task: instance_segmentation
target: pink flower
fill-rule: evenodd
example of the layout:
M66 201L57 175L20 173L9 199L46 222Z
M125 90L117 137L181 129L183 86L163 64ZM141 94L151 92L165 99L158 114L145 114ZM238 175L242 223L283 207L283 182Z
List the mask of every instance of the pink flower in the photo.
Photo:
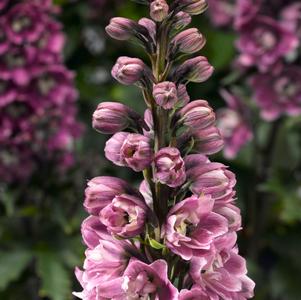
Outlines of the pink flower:
M155 177L158 181L171 187L176 187L181 185L185 182L186 178L184 162L178 149L171 147L167 147L159 150L156 154L154 159L155 173Z
M193 286L191 290L181 290L179 297L179 300L211 300L210 296L205 293L201 288L195 285L196 286Z
M72 293L79 298L92 300L95 299L106 299L100 290L107 288L106 287L122 277L127 266L131 256L136 255L135 248L128 242L115 239L108 234L105 226L101 224L97 217L91 217L84 221L82 228L82 233L85 240L90 240L92 235L95 235L95 242L97 236L98 242L93 247L86 250L86 258L84 264L84 271L76 269L75 273L78 280L84 289L81 293Z
M145 136L138 134L132 134L124 132L119 132L114 135L111 139L107 141L105 149L105 153L106 157L117 165L122 166L126 166L131 168L135 171L138 172L143 170L149 166L152 160L152 151L150 145L150 140Z
M138 235L143 231L147 215L147 207L141 198L125 194L115 196L110 204L103 208L100 213L100 219L103 224L107 226L108 231L121 237L125 238L129 238L134 237Z
M131 188L127 182L121 179L113 177L105 176L96 177L89 181L86 188L85 193L85 197L84 206L87 211L91 214L97 216L103 208L110 204L115 197L122 194L137 195L137 191Z
M105 288L102 287L98 290L103 297L111 299L146 299L148 298L159 299L178 300L178 291L169 281L167 275L167 263L163 260L158 260L149 265L142 262L136 259L132 259L124 273L123 277L118 279L112 284L107 284Z
M233 201L233 197L235 193L233 189L236 183L235 175L231 171L227 170L227 167L220 163L211 162L207 157L199 154L188 155L185 162L187 178L191 183L190 190L195 194L200 195L204 194L209 195L218 203L224 204Z
M190 273L194 281L207 293L212 296L208 299L216 299L220 298L223 299L248 299L253 297L254 283L251 279L246 276L247 272L245 260L237 254L237 250L233 249L226 252L212 262L208 262L205 258L193 258L191 262L191 268Z
M246 106L242 102L236 95L232 94L225 90L222 90L221 94L229 107L218 110L217 115L217 125L224 139L225 144L224 153L226 158L233 159L244 145L248 143L253 137L252 129L251 128L249 112Z
M163 231L167 247L173 252L185 260L191 260L193 256L201 257L209 251L216 238L224 234L228 231L227 220L222 216L212 211L214 203L215 202L208 197L202 197L193 196L176 204L170 211L167 216L166 222L163 228Z

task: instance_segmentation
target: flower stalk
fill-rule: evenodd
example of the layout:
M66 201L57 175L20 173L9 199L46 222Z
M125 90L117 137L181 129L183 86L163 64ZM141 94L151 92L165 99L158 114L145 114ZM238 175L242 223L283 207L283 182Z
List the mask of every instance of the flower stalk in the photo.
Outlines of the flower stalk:
M121 18L113 19L107 28L108 35L119 40L127 40L137 35L143 41L148 40L149 45L141 44L150 58L151 69L138 58L120 57L112 71L112 76L124 85L135 84L140 88L147 107L144 117L145 127L138 133L130 132L130 128L125 128L129 116L135 116L134 120L140 119L129 108L111 103L111 111L102 110L109 107L108 103L99 106L94 116L95 129L113 135L106 144L105 151L106 157L116 165L130 168L143 173L144 179L138 191L131 188L121 179L100 177L89 182L86 192L85 207L93 219L93 227L85 222L82 231L85 242L91 249L87 251L84 271L77 271L77 276L83 287L83 292L74 294L83 299L147 299L170 300L201 299L250 299L253 295L254 283L248 278L244 259L237 254L236 233L241 227L240 212L235 205L235 176L224 165L210 161L206 155L216 153L222 148L223 142L215 123L215 115L206 100L190 101L185 86L190 82L203 82L212 74L213 68L205 57L199 56L174 65L184 50L192 54L203 46L204 40L196 29L182 32L179 39L181 47L171 41L190 21L192 15L202 13L207 4L202 0L175 0L169 6L165 0L143 1L149 5L152 20L144 18L137 22ZM116 242L116 249L108 256L105 244ZM89 239L99 240L99 246L92 245ZM173 23L182 21L182 26L173 28ZM227 277L231 278L230 286L226 284ZM112 270L113 264L119 267ZM214 278L220 278L217 283Z

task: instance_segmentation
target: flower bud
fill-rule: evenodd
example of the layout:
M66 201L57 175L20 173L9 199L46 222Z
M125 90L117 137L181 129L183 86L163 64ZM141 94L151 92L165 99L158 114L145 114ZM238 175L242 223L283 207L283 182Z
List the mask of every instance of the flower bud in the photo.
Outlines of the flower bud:
M206 57L200 56L193 58L186 61L180 66L177 68L175 76L177 81L183 81L183 79L187 81L199 83L206 81L212 74L214 70L213 66L211 66Z
M148 18L141 18L138 22L138 24L142 26L147 29L148 32L150 37L152 38L153 42L155 42L156 38L156 26L155 22Z
M207 101L203 100L197 100L191 102L181 109L179 113L180 113L181 119L185 125L193 129L194 130L198 130L206 128L209 126L213 125L215 121L215 115L212 108L209 106Z
M201 194L210 195L215 201L215 205L219 205L222 206L228 203L233 201L233 197L235 193L233 189L236 183L235 175L231 171L227 170L226 166L220 163L211 162L206 156L199 154L188 155L185 159L185 163L187 178L191 183L190 190L195 194Z
M154 159L155 171L155 177L158 181L171 187L176 187L181 185L185 182L186 178L184 162L181 156L180 152L177 148L167 147L159 150L156 154Z
M192 19L190 15L188 13L181 11L175 15L173 26L176 30L181 30L190 24Z
M185 85L184 84L180 84L178 87L177 91L178 95L178 103L179 107L182 107L189 103L190 99L190 97L188 93Z
M162 22L167 16L168 15L169 7L165 0L155 0L151 2L150 7L150 15L152 19L158 22Z
M132 168L134 171L139 172L143 170L151 164L152 158L152 151L150 145L150 141L147 137L140 134L132 134L125 132L117 132L112 138L107 141L105 148L105 157L115 164L119 166L126 166Z
M131 115L136 114L128 107L120 103L114 102L103 102L98 105L96 110L93 114L93 123L92 121L93 128L102 133L107 134L113 134L117 132L121 131L125 129L130 125Z
M190 14L191 15L197 15L203 13L208 7L206 0L180 0L179 3L179 5L183 6L182 11L183 11Z
M165 109L170 109L174 107L178 100L177 91L176 85L172 82L165 81L167 82L162 82L155 85L154 84L153 91L153 96L157 104Z
M117 196L112 200L111 204L105 207L100 213L100 220L107 228L110 233L115 234L121 237L126 238L131 238L136 236L143 231L146 218L147 207L143 200L137 197L125 194Z
M110 20L110 23L105 29L108 35L115 39L120 40L127 40L131 38L133 34L134 27L136 26L136 23L132 20L125 18L119 17L115 17Z
M84 208L91 214L97 216L101 210L107 205L110 204L114 197L117 195L125 193L133 194L136 192L129 187L128 183L118 178L106 176L102 176L100 177L96 177L89 181L86 188L85 193Z
M191 54L196 52L202 49L205 45L206 41L204 37L201 33L199 33L198 29L194 28L190 28L190 29L185 30L176 35L172 42L174 43L174 47L179 51L184 53Z
M121 83L127 85L135 84L136 83L142 79L144 72L144 71L146 67L143 61L137 58L132 58L124 56L120 57L119 57L115 65L114 65L111 73L114 78Z
M200 131L198 131L193 135L195 142L195 150L202 154L209 155L213 154L218 152L223 148L224 144L222 137L219 131L216 127L213 126Z

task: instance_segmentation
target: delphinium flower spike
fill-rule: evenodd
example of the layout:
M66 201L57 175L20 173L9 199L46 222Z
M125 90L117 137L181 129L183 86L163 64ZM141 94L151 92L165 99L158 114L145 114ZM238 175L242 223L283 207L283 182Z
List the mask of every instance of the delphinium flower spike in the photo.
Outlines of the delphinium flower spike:
M76 106L77 92L74 86L74 75L63 63L63 49L65 42L62 26L55 18L58 8L49 0L16 1L10 0L0 0L0 7L0 147L0 173L1 183L12 183L29 180L32 174L48 162L52 163L58 170L64 170L74 164L74 143L80 136L82 132L82 126L76 118Z
M182 60L205 46L205 38L196 28L184 29L191 22L191 16L203 13L208 6L204 0L146 1L138 1L149 6L151 19L146 18L136 21L114 17L106 29L109 35L118 40L133 40L140 43L150 59L149 64L138 58L119 57L112 70L112 76L123 85L135 85L140 88L147 107L144 116L140 116L132 109L120 103L104 102L99 105L93 116L93 127L100 132L114 135L106 142L105 156L116 165L130 168L137 172L143 172L144 179L138 191L121 179L103 176L90 180L86 189L84 207L90 215L82 224L83 239L88 248L83 271L76 269L76 275L83 288L83 292L73 293L79 298L88 300L105 299L154 299L158 300L219 299L248 299L253 297L254 282L247 277L246 262L238 253L236 232L241 229L240 211L235 204L235 175L221 163L211 162L207 156L222 150L223 141L215 123L215 115L207 100L190 101L186 86L189 82L199 83L208 79L213 72L213 68L204 56Z

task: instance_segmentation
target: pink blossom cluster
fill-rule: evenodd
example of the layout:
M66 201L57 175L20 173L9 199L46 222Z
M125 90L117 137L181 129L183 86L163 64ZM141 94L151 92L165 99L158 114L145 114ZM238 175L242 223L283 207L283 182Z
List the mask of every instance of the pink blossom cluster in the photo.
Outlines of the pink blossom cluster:
M0 8L0 122L1 129L0 136L0 178L8 182L25 179L42 163L46 161L55 161L59 167L64 169L72 164L73 158L73 142L80 135L81 126L76 120L76 110L75 101L77 97L77 92L74 87L73 79L74 75L64 65L62 59L62 52L65 40L60 23L54 19L53 15L57 12L51 1L34 0L30 1L1 1Z
M87 247L83 269L76 269L76 276L84 289L73 294L85 300L130 300L134 299L187 300L249 299L253 297L254 282L247 276L246 260L238 254L237 233L241 228L241 217L239 208L235 204L235 175L223 164L210 161L208 156L222 150L223 140L216 126L215 114L207 101L202 99L191 101L185 86L190 82L200 83L208 79L213 72L213 68L205 57L201 56L180 61L180 57L198 52L206 44L203 35L195 28L184 30L191 20L191 16L203 13L207 7L205 0L177 0L168 4L165 0L143 1L149 6L151 19L145 18L135 21L119 17L112 19L106 29L109 35L118 40L134 40L142 46L150 57L151 67L140 59L122 56L118 59L112 70L112 76L123 85L135 85L140 88L147 106L144 117L123 104L115 102L101 102L93 115L93 127L99 132L112 135L107 142L105 148L106 158L118 166L127 167L136 172L143 172L144 179L138 190L122 179L105 176L96 177L89 181L85 193L84 207L90 215L82 224L82 236Z
M209 0L211 20L217 26L231 26L236 32L238 37L235 45L240 54L233 68L239 70L245 82L252 92L250 97L259 109L262 119L266 121L273 121L284 115L297 116L301 114L301 69L298 63L300 59L299 50L301 34L301 5L299 1L277 1L257 0L236 0L232 1L216 0ZM220 113L220 128L225 139L225 155L229 158L234 158L242 146L252 139L252 134L250 118L245 112L248 108L242 103L241 95L236 94L232 95L226 91L223 95L229 107ZM232 98L231 103L229 106L229 98ZM238 103L233 107L233 101Z

